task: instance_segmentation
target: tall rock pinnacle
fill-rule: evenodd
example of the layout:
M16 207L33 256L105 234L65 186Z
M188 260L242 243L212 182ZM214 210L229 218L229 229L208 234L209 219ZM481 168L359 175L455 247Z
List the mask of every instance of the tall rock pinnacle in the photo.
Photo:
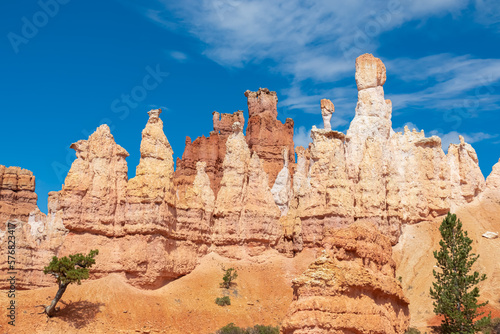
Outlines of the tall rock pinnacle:
M251 152L256 152L262 161L264 170L269 176L269 187L272 188L275 182L277 176L284 166L284 162L282 154L284 147L288 148L288 160L293 164L295 161L293 137L293 129L294 123L292 119L287 118L284 124L277 119L277 104L278 100L276 92L270 91L266 88L260 88L256 93L248 90L244 93L246 94L249 113L249 118L246 133L246 139Z
M151 201L161 203L165 199L170 202L173 200L170 192L173 185L172 180L174 170L173 155L173 151L163 131L163 123L159 116L162 109L156 109L148 112L149 118L145 128L142 132L141 153L141 158L136 170L136 176L128 182L128 191L129 201L136 202Z
M347 154L350 158L348 163L349 167L349 176L353 178L357 177L359 165L364 156L366 139L370 137L383 142L389 139L391 132L391 122L392 104L390 100L384 100L384 94L383 85L386 79L386 70L384 65L381 60L370 54L364 54L356 59L356 81L358 89L358 100L356 108L356 115L351 123L346 135L347 145Z
M321 102L321 109L324 125L324 129L327 130L331 130L331 126L330 122L332 115L333 114L335 110L334 105L329 99L322 99Z

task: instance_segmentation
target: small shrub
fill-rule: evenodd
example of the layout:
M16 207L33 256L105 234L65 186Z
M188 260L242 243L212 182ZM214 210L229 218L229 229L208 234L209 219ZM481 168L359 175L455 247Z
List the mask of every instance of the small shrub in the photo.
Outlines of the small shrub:
M408 329L405 333L406 334L421 334L421 332L417 329L412 327Z
M245 334L243 329L240 328L234 325L234 323L231 323L223 327L216 331L216 334Z
M279 334L279 327L264 326L260 325L255 325L253 329L246 329L248 330L248 334Z
M234 323L230 323L216 331L216 334L279 334L279 327L256 325L252 328L253 327L246 328L246 329L235 326Z
M500 318L493 318L490 323L481 328L481 332L484 334L500 334Z
M217 298L216 297L215 303L220 306L232 305L231 304L229 296L223 296L225 297ZM232 324L227 325L228 326Z
M231 268L225 269L223 266L222 269L224 272L223 281L224 282L220 283L220 287L224 288L229 289L231 285L233 280L235 280L238 276L237 272L236 272L235 268Z

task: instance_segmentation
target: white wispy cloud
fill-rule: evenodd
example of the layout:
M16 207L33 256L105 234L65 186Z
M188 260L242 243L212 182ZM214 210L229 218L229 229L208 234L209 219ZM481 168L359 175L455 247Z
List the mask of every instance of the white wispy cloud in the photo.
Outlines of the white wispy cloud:
M187 54L177 50L166 50L165 53L167 56L181 63L187 62L188 58Z
M475 13L475 17L476 21L482 24L487 26L491 26L495 27L498 32L500 32L500 2L496 0L475 0L475 6L476 10Z
M310 79L331 82L352 74L354 57L368 50L375 50L378 44L377 37L382 33L397 27L406 22L431 16L459 12L466 7L467 1L461 0L428 0L420 2L405 0L397 1L365 0L339 1L323 0L311 2L296 0L278 0L270 2L265 0L187 0L180 2L158 0L153 3L154 9L142 9L143 14L155 22L168 29L175 30L181 26L184 31L200 40L205 46L204 55L224 66L237 67L269 59L275 62L277 70L299 80Z
M296 147L299 146L303 146L301 147L307 148L312 141L311 138L311 130L307 131L305 127L304 126L300 126L294 130L294 135L293 140Z
M145 16L166 29L189 35L200 41L201 52L210 59L226 68L240 68L251 64L258 65L265 61L271 72L290 78L290 88L280 92L280 103L287 108L302 110L307 113L319 113L318 103L321 98L333 96L335 105L352 108L348 113L334 115L334 121L343 124L353 115L356 98L354 82L342 93L351 93L342 96L327 88L310 90L311 86L324 83L334 84L339 81L354 75L354 59L362 53L369 52L376 53L381 33L396 29L408 22L423 22L432 17L441 17L447 15L457 18L474 8L476 21L486 26L495 25L500 21L499 15L492 10L500 7L496 0L424 0L420 1L400 0L385 1L379 0L354 0L350 1L330 0L307 1L297 0L278 0L270 2L266 0L186 0L179 2L164 0L148 0L147 5L137 0L120 0L132 3ZM494 110L500 106L500 95L497 86L500 80L500 59L477 59L469 55L439 54L415 59L384 59L389 73L404 81L420 83L420 88L404 94L388 94L396 111L409 107L446 110L459 109L461 114L466 113L472 114L477 110Z
M491 111L500 109L500 59L477 59L467 55L463 56L455 56L448 54L440 54L416 59L402 58L388 61L387 66L393 74L404 81L411 82L414 89L412 92L400 94L387 94L392 101L395 111L402 110L406 107L412 107L430 109L436 109L443 113L443 118L457 128L467 118L476 117L479 111Z

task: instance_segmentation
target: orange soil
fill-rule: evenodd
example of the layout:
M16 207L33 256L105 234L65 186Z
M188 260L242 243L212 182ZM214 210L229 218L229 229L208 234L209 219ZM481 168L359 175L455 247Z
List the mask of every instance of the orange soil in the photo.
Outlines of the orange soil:
M69 286L60 303L61 309L55 317L49 319L43 314L37 314L43 310L36 305L48 304L57 291L57 287L18 292L16 297L17 313L15 328L7 324L8 319L5 314L8 301L6 294L2 293L0 297L1 312L0 333L201 333L212 333L219 328L232 322L241 327L248 327L257 324L277 326L284 317L292 298L291 279L302 273L314 259L316 255L313 251L306 251L291 259L279 256L273 251L253 260L231 260L212 253L203 258L200 265L191 273L156 290L141 290L128 285L119 275L113 275L97 280ZM234 287L228 291L219 287L222 276L220 265L236 267L238 274ZM228 294L231 299L231 306L222 307L215 304L215 298Z
M491 307L488 305L484 307L479 309L479 312L486 312L480 317L487 316L491 311L491 319L498 318L500 318L500 309L496 309ZM427 326L432 327L440 326L443 318L442 316L435 316L430 319L429 320Z

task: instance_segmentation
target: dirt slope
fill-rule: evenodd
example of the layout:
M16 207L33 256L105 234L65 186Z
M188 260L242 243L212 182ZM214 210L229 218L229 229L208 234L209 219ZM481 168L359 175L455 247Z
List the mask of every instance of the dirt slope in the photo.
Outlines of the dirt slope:
M18 309L15 328L7 324L4 307L2 306L0 325L0 333L201 333L210 333L231 322L244 327L260 324L277 326L283 318L292 299L291 279L301 274L315 258L315 252L306 251L292 259L277 256L274 252L265 254L257 259L233 261L215 254L208 254L193 272L157 290L141 290L128 285L115 275L69 287L62 300L61 309L57 317L49 319L43 314L38 314L42 309L36 305L47 304L55 294L56 288L46 288L28 291L19 291L16 298ZM214 298L224 296L224 290L219 287L223 275L219 265L233 266L238 270L238 276L235 287L228 291L232 305L224 307L215 304ZM8 305L8 301L5 294L0 295L0 305Z

